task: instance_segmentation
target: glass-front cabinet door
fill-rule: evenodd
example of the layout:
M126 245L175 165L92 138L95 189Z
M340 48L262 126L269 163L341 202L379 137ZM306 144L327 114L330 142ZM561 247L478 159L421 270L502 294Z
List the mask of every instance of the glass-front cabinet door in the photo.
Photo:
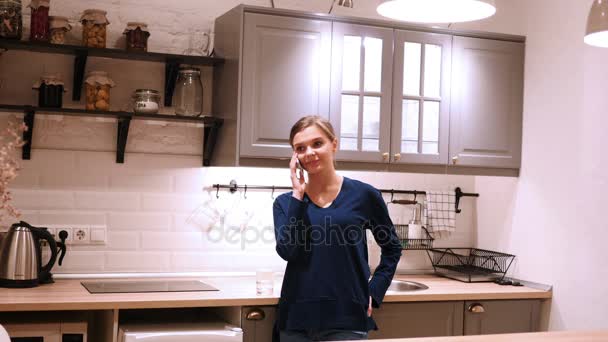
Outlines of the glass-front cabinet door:
M338 137L338 148L336 159L345 161L388 162L390 154L391 89L393 52L393 29L388 29L340 23L334 23L332 42L332 67L330 109L330 119Z
M446 164L448 159L450 91L451 57L452 36L447 35L395 30L395 60L393 78L393 90L391 140L391 163Z

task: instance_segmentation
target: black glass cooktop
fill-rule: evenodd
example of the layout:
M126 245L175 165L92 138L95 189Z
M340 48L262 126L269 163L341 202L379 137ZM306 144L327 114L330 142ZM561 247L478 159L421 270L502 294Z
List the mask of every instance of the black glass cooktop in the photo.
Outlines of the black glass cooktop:
M203 282L194 280L137 280L121 281L110 280L106 281L92 281L80 282L91 294L102 293L131 293L154 292L183 292L206 291L219 291L219 290Z

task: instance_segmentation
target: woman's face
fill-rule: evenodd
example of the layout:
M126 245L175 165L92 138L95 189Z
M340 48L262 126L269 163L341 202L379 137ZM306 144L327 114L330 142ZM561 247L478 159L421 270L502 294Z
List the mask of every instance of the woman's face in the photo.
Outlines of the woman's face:
M293 147L303 167L308 173L313 174L317 173L322 170L330 168L333 169L334 160L334 156L337 146L337 140L331 141L320 128L314 125L304 129L296 134L293 139Z

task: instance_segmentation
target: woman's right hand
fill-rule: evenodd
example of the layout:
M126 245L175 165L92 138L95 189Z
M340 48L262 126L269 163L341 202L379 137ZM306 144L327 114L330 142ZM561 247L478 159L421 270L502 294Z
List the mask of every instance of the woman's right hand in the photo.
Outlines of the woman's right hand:
M300 175L299 179L297 176L296 170L298 166L298 161L297 154L298 153L294 152L290 161L291 178L293 190L293 197L297 198L298 200L302 200L306 189L306 185L304 175L304 174L301 170Z

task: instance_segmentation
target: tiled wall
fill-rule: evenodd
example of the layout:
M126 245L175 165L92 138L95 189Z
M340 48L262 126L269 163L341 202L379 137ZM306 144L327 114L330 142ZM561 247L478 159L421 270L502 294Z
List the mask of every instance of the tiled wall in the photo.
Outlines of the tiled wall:
M36 117L32 160L22 162L23 169L13 184L15 203L24 213L24 219L33 224L104 225L108 226L108 243L104 246L71 246L63 266L55 269L55 273L230 271L252 271L260 267L284 268L284 262L275 254L273 237L255 240L246 232L221 230L235 223L246 209L255 213L249 224L272 233L271 192L248 192L246 200L236 204L238 196L222 192L219 200L203 191L203 186L218 183L227 184L232 178L243 184L289 185L288 169L238 168L201 168L202 129L196 125L137 121L131 123L125 164L115 164L116 125L113 119L88 119L56 116ZM180 53L188 47L193 33L211 30L214 19L240 3L269 7L270 1L255 0L197 1L192 0L172 2L154 0L144 3L133 0L95 1L67 0L51 2L51 15L68 15L74 27L67 40L77 44L80 34L77 18L86 7L107 9L109 21L108 46L122 48L121 34L127 21L147 21L152 33L149 50ZM71 102L72 57L68 56L11 51L2 54L0 66L0 103L35 104L38 96L30 89L33 83L43 72L60 72L64 77L68 91L64 97L64 106L82 108L83 102ZM86 70L107 70L118 86L111 91L112 110L127 110L131 93L138 88L163 89L164 67L161 63L123 61L89 57ZM379 188L412 189L451 189L459 185L466 191L474 191L474 176L459 176L339 171L344 175L365 181ZM463 213L458 215L457 230L449 240L439 241L437 245L467 246L472 244L476 236L474 199L463 199ZM277 7L318 12L328 11L331 1L276 0ZM211 206L225 208L226 218L210 229L203 227L200 210ZM426 255L420 252L406 252L399 265L399 269L417 269L430 267ZM360 0L354 10L335 7L335 14L375 17L375 1ZM204 113L211 113L211 68L203 68L204 98ZM374 266L379 261L378 247L370 248L370 263ZM391 207L391 215L396 218L412 216ZM160 112L171 113L172 108L162 108ZM29 9L24 9L27 26ZM221 232L227 233L221 239L216 236Z

